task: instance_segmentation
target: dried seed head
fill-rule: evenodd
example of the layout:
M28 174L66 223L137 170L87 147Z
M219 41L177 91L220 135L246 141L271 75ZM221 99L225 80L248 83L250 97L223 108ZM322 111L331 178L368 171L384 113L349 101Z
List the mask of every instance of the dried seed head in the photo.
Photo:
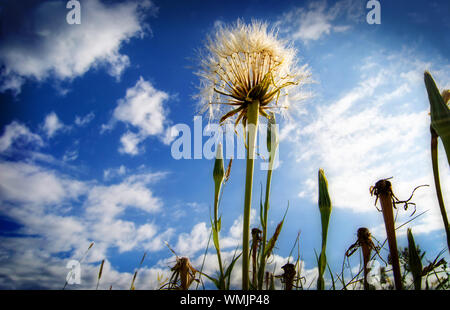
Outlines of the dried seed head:
M360 227L357 232L358 240L361 244L363 243L367 244L372 242L371 235L369 229L364 227Z
M262 231L261 230L257 228L253 228L251 232L252 234L253 239L256 240L261 240L261 235Z
M172 273L171 280L168 284L169 288L176 289L187 290L195 279L195 274L196 276L197 271L190 263L189 257L177 257L175 266L171 268Z
M294 273L296 273L294 264L290 263L288 263L283 266L282 267L283 271L284 269L285 274L294 275L296 274Z
M236 125L240 120L245 124L247 117L247 105L255 100L259 100L261 114L267 117L266 109L279 110L288 106L289 102L286 97L283 105L278 105L278 97L287 95L286 89L291 86L303 84L307 81L309 74L306 66L298 67L296 60L296 50L290 47L284 42L278 38L275 30L269 30L267 24L255 20L250 24L245 24L239 20L233 25L228 27L219 27L214 36L208 40L201 61L201 68L196 74L201 77L200 96L201 104L204 112L209 107L210 119L218 115L221 122L232 117L236 117Z
M290 263L288 263L281 267L282 268L284 272L282 276L283 281L285 285L285 290L292 290L293 286L293 284L296 274L296 272L294 264Z
M391 182L386 179L383 179L376 182L375 187L376 193L374 193L375 195L386 194L391 194L392 192L392 187Z

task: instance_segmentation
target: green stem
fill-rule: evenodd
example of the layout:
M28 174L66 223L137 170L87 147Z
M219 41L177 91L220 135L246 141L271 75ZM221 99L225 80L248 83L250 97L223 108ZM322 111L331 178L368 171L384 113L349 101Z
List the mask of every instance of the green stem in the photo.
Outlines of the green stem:
M273 171L270 166L267 174L266 191L265 195L265 199L263 219L263 223L262 228L263 228L262 237L262 246L260 258L260 265L258 277L258 290L262 290L263 283L265 271L266 258L264 254L265 253L267 238L267 225L268 217L269 203L272 172ZM269 158L269 162L273 161L271 155Z
M245 193L244 204L243 227L243 246L242 283L242 290L249 290L249 245L250 223L250 217L252 197L253 176L254 168L254 162L256 142L259 113L259 100L254 100L248 106L247 116L248 118L248 146L246 164L246 174Z
M325 268L327 264L326 253L327 236L329 221L329 215L322 214L322 245L321 252L319 258L318 270L319 272L317 285L317 289L320 290L324 290L325 288L325 283L324 276Z
M446 232L448 249L450 253L450 228L445 207L441 189L440 182L438 164L438 136L431 126L431 150L432 164L436 193L439 204L441 215L444 223L444 227Z
M320 255L318 259L318 271L317 290L325 290L325 281L323 276L327 265L326 252L327 236L330 217L332 210L332 206L330 197L328 189L328 183L324 173L323 169L319 169L318 177L319 193L319 197L318 201L319 209L321 217L322 231L322 247Z
M217 234L216 249L219 266L220 274L220 284L222 287L223 290L225 286L225 281L224 276L221 254L219 242L219 232L220 230L218 218L218 209L220 192L222 184L222 182L221 182L217 184L216 184L215 188L214 205L214 227Z

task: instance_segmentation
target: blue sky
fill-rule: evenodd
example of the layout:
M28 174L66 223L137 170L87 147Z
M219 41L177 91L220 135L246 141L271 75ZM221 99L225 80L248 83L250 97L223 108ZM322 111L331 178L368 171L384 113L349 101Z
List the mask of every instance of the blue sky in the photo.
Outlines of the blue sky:
M0 288L62 288L68 270L65 266L70 259L79 259L92 241L96 243L82 263L82 284L70 288L94 288L99 264L104 258L106 262L101 288L128 288L134 271L144 252L148 252L136 284L136 288L158 288L158 275L166 275L176 259L163 243L168 242L179 256L189 256L195 267L200 268L209 234L209 214L213 199L212 159L174 159L170 150L175 138L168 135L176 124L185 124L194 131L199 81L194 73L199 66L198 51L218 25L233 23L240 17L246 22L259 19L279 28L279 36L292 42L298 53L300 63L308 65L314 82L305 87L311 98L299 103L289 119L280 119L280 166L273 174L269 232L273 231L289 203L290 207L272 266L279 275L299 231L304 273L314 288L315 264L314 250L320 249L320 217L317 205L317 170L323 168L328 178L333 205L327 255L333 272L339 273L345 251L356 239L356 230L365 225L380 242L385 238L381 213L377 212L368 188L380 179L393 176L394 191L400 199L408 197L415 186L423 184L431 185L416 192L417 213L428 212L408 225L430 260L445 247L445 235L435 198L429 151L429 110L422 73L429 69L441 89L450 88L448 51L450 44L447 1L381 1L381 24L367 24L366 0L314 1L115 1L85 0L81 2L81 25L66 24L66 1L5 1L0 4L1 25L0 32ZM221 204L222 224L221 237L225 259L230 259L241 238L245 161L236 158ZM450 198L448 164L441 160L441 177L444 199ZM258 209L260 184L265 182L265 171L256 169L253 209ZM205 270L214 274L216 260L210 248ZM398 224L407 221L412 210L399 210ZM405 227L398 232L400 245L406 246ZM238 286L240 274L236 271L232 281Z

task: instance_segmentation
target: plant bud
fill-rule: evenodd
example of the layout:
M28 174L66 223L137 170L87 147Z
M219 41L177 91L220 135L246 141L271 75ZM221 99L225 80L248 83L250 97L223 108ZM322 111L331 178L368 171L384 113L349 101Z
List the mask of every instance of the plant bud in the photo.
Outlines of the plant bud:
M223 152L222 143L219 143L217 147L215 165L214 163L213 177L216 184L216 185L221 184L225 176L224 162L223 157Z
M269 153L269 156L273 157L279 143L278 136L278 131L277 129L275 115L272 113L270 113L270 118L268 119L267 128L267 149Z
M428 94L430 104L431 126L434 131L442 140L449 164L450 164L450 109L446 103L449 99L448 91L444 91L443 95L440 94L438 89L430 73L427 70L424 75L425 84Z

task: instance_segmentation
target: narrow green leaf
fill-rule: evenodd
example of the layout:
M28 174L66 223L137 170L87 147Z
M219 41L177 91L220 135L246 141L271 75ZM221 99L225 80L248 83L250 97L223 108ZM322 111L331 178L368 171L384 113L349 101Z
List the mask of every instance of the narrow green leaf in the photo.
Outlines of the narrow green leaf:
M409 227L407 231L408 245L408 254L409 265L414 281L414 286L416 290L420 290L421 288L422 276L423 268L420 256L419 256L412 232L412 231Z
M213 282L215 286L219 289L221 289L220 285L220 281L217 279L206 274L207 273L200 272L201 274Z
M233 269L236 262L240 257L243 254L241 253L236 257L235 257L227 268L224 276L227 280L227 285L226 289L229 289L230 287L231 275L232 269Z
M276 243L280 233L289 208L289 202L286 210L282 220L277 226L273 235L269 241L268 241L264 254L265 258L266 257L270 256Z
M335 282L333 274L330 267L328 263L327 262L327 267L331 277L332 285L332 289L335 290L336 290Z
M263 232L266 226L264 218L264 208L262 200L262 184L261 184L260 201L260 222L263 229Z

